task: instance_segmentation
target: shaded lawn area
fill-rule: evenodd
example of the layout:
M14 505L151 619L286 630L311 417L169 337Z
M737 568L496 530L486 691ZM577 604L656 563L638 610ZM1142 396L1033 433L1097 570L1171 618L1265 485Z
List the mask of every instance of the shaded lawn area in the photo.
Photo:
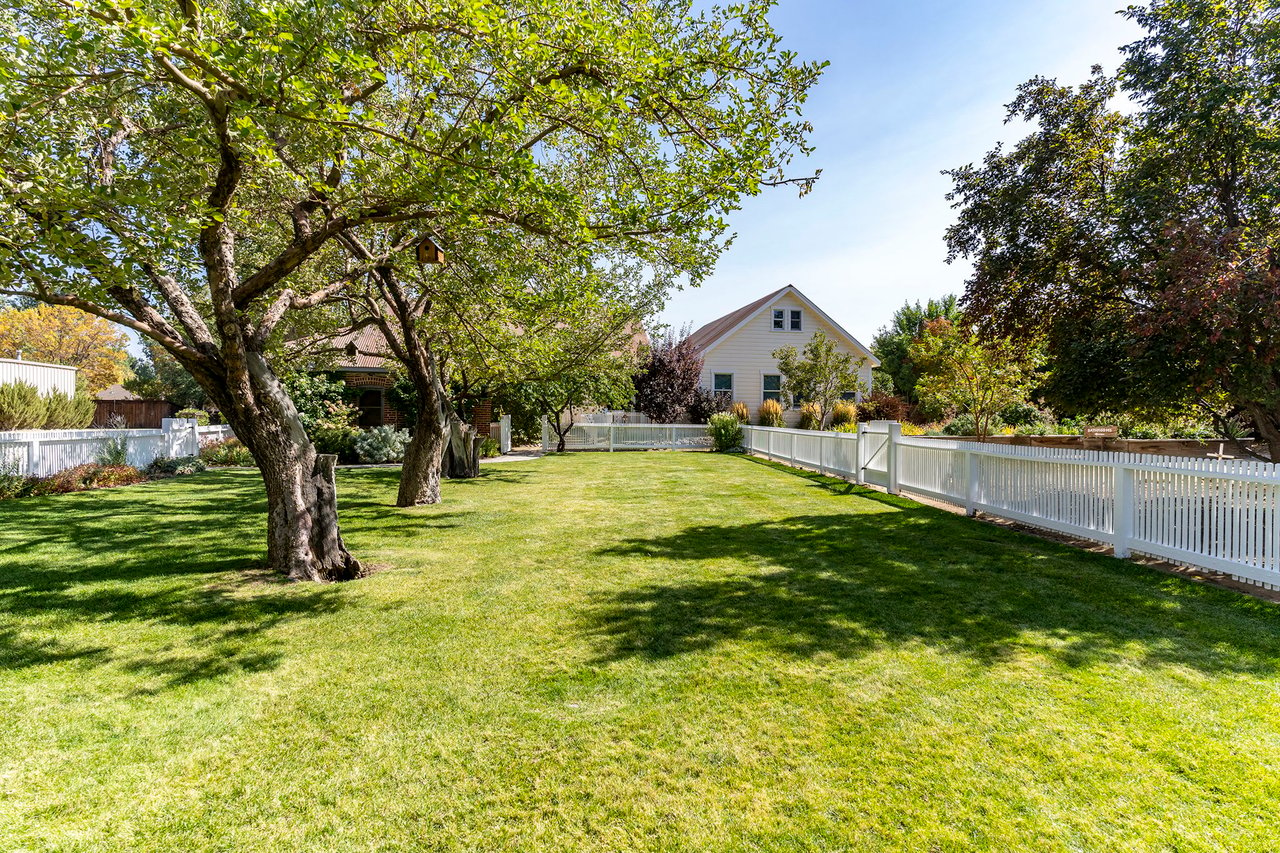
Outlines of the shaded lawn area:
M487 467L478 481L447 483L442 507L393 509L397 471L343 471L340 483L345 537L362 559L389 567L362 582L330 587L281 584L261 573L263 496L254 472L215 472L143 486L0 504L0 849L291 850L837 850L841 849L1254 850L1280 847L1280 609L1267 603L831 481L739 457L665 453L579 454Z

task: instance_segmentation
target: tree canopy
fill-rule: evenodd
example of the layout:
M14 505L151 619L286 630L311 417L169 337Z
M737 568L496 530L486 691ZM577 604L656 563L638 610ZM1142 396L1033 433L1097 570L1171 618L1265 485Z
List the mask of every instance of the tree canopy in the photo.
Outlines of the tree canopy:
M919 402L916 392L916 385L920 376L919 367L913 362L909 351L911 343L922 335L928 322L937 319L946 319L954 322L959 319L959 299L954 295L948 295L938 299L929 299L926 303L908 302L896 310L890 323L878 331L872 342L871 349L881 363L877 370L891 380L893 392L914 404Z
M782 172L795 154L808 151L800 106L821 69L784 50L768 21L769 0L695 12L691 1L632 4L618 0L447 0L426 7L412 0L205 4L151 0L26 0L0 5L0 86L5 120L0 151L0 292L78 308L120 323L159 343L194 376L255 456L267 486L270 562L298 579L342 579L360 572L338 535L332 483L272 366L285 327L357 282L404 264L424 241L487 227L534 235L568 246L608 240L638 258L675 260L697 281L723 245L726 215L765 184L808 183Z
M1147 36L1123 48L1125 58L1116 79L1097 70L1079 87L1039 77L1021 86L1008 115L1034 123L1037 130L1007 150L997 146L981 163L951 170L958 221L947 232L950 257L974 259L964 305L990 334L1045 338L1052 359L1045 392L1058 409L1087 413L1105 408L1169 408L1197 404L1221 417L1243 411L1280 460L1280 277L1280 145L1280 17L1268 0L1157 0L1124 13L1145 28ZM1124 115L1111 105L1116 95L1127 95L1136 108Z
M38 304L29 308L0 310L0 358L16 358L21 354L22 359L78 367L77 378L91 394L130 377L127 335L105 320L68 307Z

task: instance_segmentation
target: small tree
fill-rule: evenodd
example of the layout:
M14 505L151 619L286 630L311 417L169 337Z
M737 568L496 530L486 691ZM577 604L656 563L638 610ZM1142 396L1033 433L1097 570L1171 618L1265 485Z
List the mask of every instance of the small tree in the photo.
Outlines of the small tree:
M819 407L821 415L818 428L824 427L836 404L847 395L863 389L857 373L866 359L856 359L852 354L838 351L834 343L821 332L816 332L800 352L792 345L772 352L782 375L782 392L793 406L797 401L811 402Z
M948 295L936 300L931 299L926 302L906 303L896 311L890 323L878 331L871 344L872 351L881 362L877 370L891 384L891 388L872 388L899 395L912 403L919 403L916 393L919 371L909 353L910 344L923 333L927 322L941 318L956 321L959 317L958 298L954 295Z
M633 379L636 409L659 423L672 423L684 418L695 399L704 361L687 335L683 333L678 337L668 329L663 335L656 336L640 369Z
M631 381L634 362L630 357L609 354L573 367L552 377L528 384L529 392L547 418L552 429L557 435L557 452L565 451L567 435L574 425L574 411L590 404L610 407L624 405L633 392Z
M13 358L20 352L23 359L78 367L78 379L85 383L89 392L93 393L129 377L129 361L126 347L128 339L121 329L106 320L67 306L39 304L27 309L0 310L0 357Z
M968 414L973 418L976 434L981 442L989 435L999 412L1007 406L1026 401L1033 373L1040 360L1039 352L1019 350L1008 338L985 342L979 340L965 327L945 319L937 319L926 324L924 333L910 346L910 357L924 371L916 387L923 400Z

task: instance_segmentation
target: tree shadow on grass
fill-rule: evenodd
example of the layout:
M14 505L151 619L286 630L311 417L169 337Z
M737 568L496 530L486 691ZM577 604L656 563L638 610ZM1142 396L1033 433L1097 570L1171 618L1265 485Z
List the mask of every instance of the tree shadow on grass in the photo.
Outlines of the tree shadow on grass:
M89 665L115 664L125 671L159 676L167 687L187 684L239 671L259 671L276 666L282 655L270 632L285 622L336 612L345 602L338 588L315 585L287 585L281 577L261 573L265 549L265 499L257 473L210 472L173 481L69 495L5 502L0 533L0 658L0 670L71 661ZM130 640L131 630L123 630L120 644L109 642L115 626L149 625L176 628L171 645L150 648ZM79 631L93 640L75 640Z
M983 524L898 498L875 494L896 511L843 511L843 500L833 505L833 512L752 523L692 526L671 536L633 539L597 552L604 557L644 557L675 562L673 574L691 579L649 585L599 598L587 615L588 627L602 641L601 663L633 657L660 659L738 642L759 643L787 656L810 657L821 653L850 658L895 645L924 644L990 666L1025 654L1040 654L1074 667L1124 660L1144 666L1179 665L1199 670L1270 674L1280 669L1280 609L1261 601L1155 573L1148 569ZM860 488L833 487L859 497Z

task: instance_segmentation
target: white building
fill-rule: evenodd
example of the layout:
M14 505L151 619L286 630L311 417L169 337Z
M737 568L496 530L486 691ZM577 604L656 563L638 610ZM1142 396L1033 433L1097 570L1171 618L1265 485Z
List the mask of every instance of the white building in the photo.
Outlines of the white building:
M48 364L17 359L0 359L0 385L21 381L35 386L42 396L56 391L72 396L76 390L76 378L77 368L63 365Z
M759 405L766 399L781 400L781 376L772 352L789 344L800 350L820 330L842 351L852 354L856 363L861 360L859 375L863 386L871 388L872 369L880 363L872 353L794 286L788 285L701 327L689 337L704 359L702 386L748 406L753 423L757 416ZM789 425L798 421L798 411L793 409L784 416Z

